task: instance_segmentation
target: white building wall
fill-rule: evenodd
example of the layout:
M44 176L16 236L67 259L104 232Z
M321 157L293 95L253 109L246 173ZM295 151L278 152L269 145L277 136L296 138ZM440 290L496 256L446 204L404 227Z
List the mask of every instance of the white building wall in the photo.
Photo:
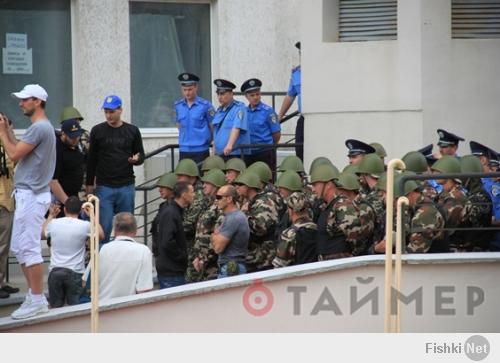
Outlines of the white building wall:
M424 139L430 142L437 142L436 129L442 127L466 138L466 143L458 149L462 156L470 153L469 140L476 140L500 152L500 103L498 102L500 93L500 75L499 71L500 49L500 39L451 39L451 0L422 0L422 25L423 42L422 51L422 72L424 123Z
M451 39L451 0L398 0L398 40L343 43L331 41L324 42L324 29L336 28L331 23L325 24L323 19L333 22L339 21L333 12L329 18L325 4L335 7L336 0L313 0L301 3L303 48L302 55L303 110L306 117L305 146L306 164L319 155L328 155L339 168L347 164L345 139L354 138L369 142L379 141L384 145L390 157L400 157L408 151L437 141L436 128L444 128L467 139L467 144L460 149L461 154L469 153L468 140L477 140L499 150L500 144L498 136L499 126L500 104L497 100L500 89L500 76L497 70L500 57L500 40L465 40Z

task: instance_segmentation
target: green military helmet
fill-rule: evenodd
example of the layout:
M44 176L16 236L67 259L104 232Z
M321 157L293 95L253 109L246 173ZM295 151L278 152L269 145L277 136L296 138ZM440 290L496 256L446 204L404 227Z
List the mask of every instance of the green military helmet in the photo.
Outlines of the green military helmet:
M386 191L387 189L387 173L385 172L381 174L377 181L376 186L377 189L380 190Z
M328 158L320 156L320 157L315 158L312 162L310 166L309 173L309 175L311 175L313 170L317 167L321 165L328 165L333 166L333 164Z
M223 171L219 169L215 168L212 169L207 171L201 179L204 183L205 182L215 185L216 187L220 187L226 184L225 181L225 176Z
M257 161L252 164L248 167L248 170L250 170L259 176L261 182L265 183L269 183L269 182L272 178L272 172L270 168L266 163L261 161Z
M424 155L421 153L417 151L411 151L409 152L403 156L402 160L405 164L406 168L406 170L415 172L416 173L423 173L427 171L427 167L428 167L427 161Z
M290 155L286 157L285 157L277 170L283 172L288 171L301 172L305 172L304 167L302 160L298 157L294 155Z
M166 187L173 190L174 187L177 182L177 176L175 173L171 172L167 172L160 177L156 185L158 187Z
M72 119L77 119L81 121L84 119L76 108L72 106L69 106L64 108L60 116L60 123L62 123L67 120Z
M223 159L220 156L216 155L212 155L205 158L205 159L202 164L201 170L205 172L206 171L208 171L212 169L218 169L222 170L225 169L225 163Z
M394 173L394 181L393 188L394 198L398 198L403 195L406 195L411 192L419 188L419 184L414 180L409 180L405 182L403 194L399 193L399 182L403 175L415 174L412 172L405 172L401 173ZM383 173L378 180L376 186L380 190L387 191L387 173Z
M175 174L180 175L185 175L193 177L199 177L199 171L197 166L195 162L191 159L184 159L180 160L175 169Z
M232 158L228 160L227 160L225 164L225 166L223 170L227 171L228 170L233 170L237 171L241 173L242 172L246 169L246 166L243 160L239 158Z
M358 165L348 164L343 168L342 173L349 173L356 174L358 171L359 170Z
M404 187L403 194L400 193L399 188L399 183L402 177L407 175L414 174L413 172L403 172L401 173L396 173L394 177L394 198L399 198L399 197L408 195L411 192L416 190L420 188L419 184L414 180L407 180L404 185Z
M358 174L369 174L373 176L378 178L385 170L383 162L379 156L375 153L371 153L364 156L361 162L358 166Z
M294 211L296 212L300 212L310 207L309 201L308 198L305 193L301 192L293 192L290 196L285 199L285 204Z
M238 176L234 182L236 184L242 184L255 189L261 189L261 184L259 176L253 171L252 171L248 169L244 171Z
M316 167L315 167L311 174L311 183L320 182L327 182L329 181L338 179L338 178L340 174L338 170L335 166L331 165L321 165Z
M282 173L281 174L278 179L275 185L278 187L285 188L291 191L301 191L303 187L303 184L300 176L294 171L289 170Z
M379 143L375 142L368 144L371 146L375 149L375 152L379 157L383 158L387 157L387 154L384 147Z
M361 188L358 177L356 174L349 172L342 172L339 176L337 183L339 187L348 190L354 191L358 191Z
M478 157L474 155L467 155L460 158L460 162L461 172L464 173L479 173L483 172L483 169L480 161Z
M456 157L448 155L444 155L439 159L432 165L432 169L437 171L441 173L460 173L461 171L460 163L458 159Z

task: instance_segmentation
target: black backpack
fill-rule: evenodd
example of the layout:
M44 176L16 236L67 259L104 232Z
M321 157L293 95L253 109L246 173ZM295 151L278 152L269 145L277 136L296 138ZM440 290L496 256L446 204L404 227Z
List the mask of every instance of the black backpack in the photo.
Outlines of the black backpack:
M298 227L292 224L292 228L296 231L296 264L301 264L314 262L318 262L318 252L317 248L318 232L316 229L307 228L303 227Z

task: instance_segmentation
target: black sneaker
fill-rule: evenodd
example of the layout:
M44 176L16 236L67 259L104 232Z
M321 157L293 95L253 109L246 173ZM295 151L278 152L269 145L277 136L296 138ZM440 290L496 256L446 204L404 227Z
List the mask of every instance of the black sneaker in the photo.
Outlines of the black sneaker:
M6 299L10 297L10 294L0 289L0 299Z
M4 285L1 290L2 291L7 292L5 293L11 294L18 293L20 291L19 288L12 287L8 285Z

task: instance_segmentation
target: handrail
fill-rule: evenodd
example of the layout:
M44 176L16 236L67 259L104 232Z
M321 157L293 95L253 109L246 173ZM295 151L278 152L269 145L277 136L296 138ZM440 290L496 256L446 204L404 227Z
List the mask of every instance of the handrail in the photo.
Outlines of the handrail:
M276 107L276 96L286 96L287 94L287 92L278 92L269 91L265 92L261 92L261 95L264 96L271 96L271 100L272 108L275 109ZM246 94L243 92L235 92L234 95L239 96L243 96Z
M398 159L394 159L389 162L387 169L386 207L386 235L385 239L386 243L385 252L385 279L384 302L385 306L384 317L384 330L386 333L393 332L392 325L392 318L391 314L393 287L392 264L393 232L393 215L394 187L393 189L395 170L397 168L404 170L406 167L403 161Z
M386 315L392 313L387 306L388 302L391 310L392 310L394 300L391 298L392 290L387 296L388 276L392 277L392 243L386 243L386 302L385 332L395 332L399 333L401 330L401 318L400 299L396 298L395 313L395 320L391 320L391 316ZM397 186L399 195L403 195L404 186L407 181L414 180L424 181L429 180L481 178L487 178L500 177L500 172L486 173L483 172L479 173L446 173L418 175L412 174L402 175ZM402 219L403 209L403 205L409 206L409 200L405 196L401 196L397 202L396 255L396 271L395 275L396 287L396 294L401 291L402 270L401 261L404 228ZM482 230L480 231L499 230L498 227L471 227L467 228L442 228L442 230L465 231ZM386 215L387 219L386 226L386 236L392 235L392 207L388 207ZM389 193L393 194L393 187L389 185L393 178L388 171L387 184L387 206L391 205L389 202ZM387 270L387 256L390 255L390 264L391 268ZM389 226L389 218L391 218L391 223ZM480 203L483 204L492 204L490 203ZM391 160L390 164L395 160Z
M298 110L292 113L288 115L287 115L280 120L280 124L282 124L286 122L292 118L300 114Z

